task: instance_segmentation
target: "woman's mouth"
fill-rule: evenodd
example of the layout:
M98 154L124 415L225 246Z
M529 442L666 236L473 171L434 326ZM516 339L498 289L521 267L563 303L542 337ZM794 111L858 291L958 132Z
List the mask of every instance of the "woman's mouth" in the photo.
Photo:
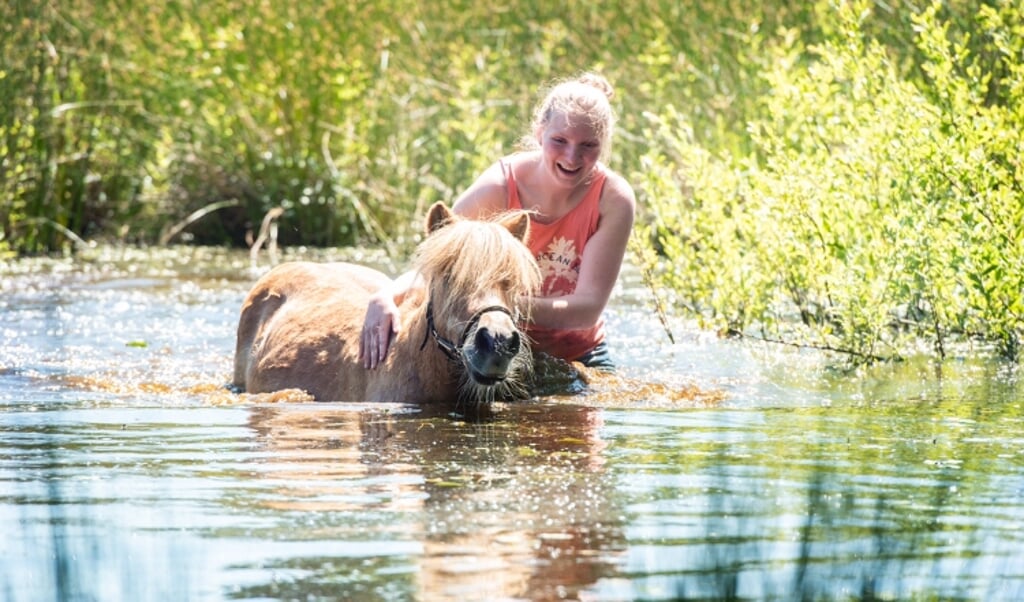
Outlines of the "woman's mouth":
M560 163L556 163L556 165L561 172L565 174L570 176L574 176L578 174L582 168L582 166L571 169Z

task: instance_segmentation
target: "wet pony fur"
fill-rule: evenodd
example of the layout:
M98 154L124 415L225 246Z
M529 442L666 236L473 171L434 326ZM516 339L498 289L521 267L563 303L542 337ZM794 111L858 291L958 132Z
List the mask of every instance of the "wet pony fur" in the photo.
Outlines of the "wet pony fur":
M458 402L484 402L526 396L533 366L527 338L519 326L529 319L519 299L534 294L541 280L535 259L523 243L529 232L529 218L525 212L506 213L487 221L461 219L439 202L428 211L426 238L417 249L414 264L426 285L407 294L400 304L400 332L394 336L385 361L373 370L364 369L360 356L360 337L369 297L391 281L386 275L367 267L348 263L291 262L275 267L255 284L243 304L238 328L233 385L251 394L298 388L323 401Z

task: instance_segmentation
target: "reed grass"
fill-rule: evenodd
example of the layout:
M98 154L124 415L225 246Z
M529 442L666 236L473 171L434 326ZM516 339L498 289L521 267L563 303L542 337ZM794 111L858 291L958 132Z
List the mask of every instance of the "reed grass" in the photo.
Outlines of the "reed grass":
M615 142L614 165L628 174L647 142L639 134L642 113L672 103L687 107L704 138L724 148L742 148L751 78L743 41L752 29L768 31L790 18L813 30L808 11L770 2L703 2L687 5L661 0L556 4L527 0L496 8L476 3L399 0L377 3L330 0L314 4L236 1L142 3L16 0L0 7L5 50L0 60L0 195L11 201L0 206L0 246L18 254L69 250L68 231L88 240L155 244L168 227L209 206L223 207L190 224L174 241L239 244L271 208L282 207L281 243L326 246L389 241L400 247L418 234L418 214L435 199L451 200L489 163L516 146L543 85L583 70L599 69L617 86L622 135Z

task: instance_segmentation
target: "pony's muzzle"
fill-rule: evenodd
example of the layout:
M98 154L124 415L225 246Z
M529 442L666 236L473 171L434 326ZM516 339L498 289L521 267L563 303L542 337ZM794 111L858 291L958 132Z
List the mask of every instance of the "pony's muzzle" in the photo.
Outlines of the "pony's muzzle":
M480 324L472 336L470 344L465 345L464 352L471 378L479 384L489 386L504 381L508 376L512 365L522 348L521 336L510 320L508 325L495 326Z

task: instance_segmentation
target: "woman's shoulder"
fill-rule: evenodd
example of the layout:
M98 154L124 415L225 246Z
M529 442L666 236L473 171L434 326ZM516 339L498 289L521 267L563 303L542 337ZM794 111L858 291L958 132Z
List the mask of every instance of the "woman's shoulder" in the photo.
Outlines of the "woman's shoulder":
M506 171L511 170L516 177L527 172L527 171L537 169L540 159L540 152L526 150L516 152L505 156L497 162L502 165Z
M504 187L509 180L510 175L514 179L521 179L526 170L531 169L536 160L529 152L518 152L505 156L488 166L478 177L477 182L489 186L499 185Z
M635 210L636 202L634 190L627 180L617 172L603 165L601 166L605 176L605 180L601 197L602 213L606 211L628 211L631 215Z
M508 185L508 171L511 167L506 158L495 162L485 169L454 203L453 209L456 213L465 217L476 218L485 217L507 209Z

